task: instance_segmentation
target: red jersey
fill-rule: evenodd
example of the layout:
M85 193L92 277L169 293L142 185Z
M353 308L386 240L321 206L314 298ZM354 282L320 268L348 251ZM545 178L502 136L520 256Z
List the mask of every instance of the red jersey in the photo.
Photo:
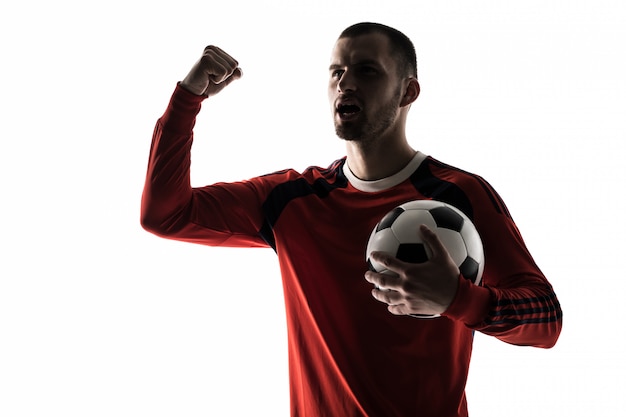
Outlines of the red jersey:
M531 257L504 203L487 181L419 153L406 168L388 179L363 183L351 174L343 157L326 168L311 167L300 173L290 169L244 181L194 188L190 187L190 155L193 127L203 99L178 87L155 129L142 201L142 225L149 231L163 237L214 246L271 247L276 252L281 269L286 307L292 416L446 417L467 415L465 388L472 348L473 331L480 331L512 344L552 347L561 331L561 310L553 289ZM365 281L365 250L370 232L383 215L396 206L415 199L436 199L458 207L474 222L484 244L485 265L481 287L460 276L457 294L449 308L437 319L424 319L393 315L371 296L372 285Z

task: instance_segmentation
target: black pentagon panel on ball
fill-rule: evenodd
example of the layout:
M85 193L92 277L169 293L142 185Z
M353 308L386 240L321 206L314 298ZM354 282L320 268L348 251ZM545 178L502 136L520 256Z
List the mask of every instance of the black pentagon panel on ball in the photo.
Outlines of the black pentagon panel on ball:
M424 244L420 243L405 243L399 245L396 257L404 262L415 263L422 263L427 261L428 259L427 253Z
M452 230L458 232L460 232L464 224L464 220L462 216L454 210L450 208L445 206L440 206L442 207L437 207L430 210L429 211L435 222L439 228L444 228Z
M396 207L391 211L384 216L377 225L376 232L390 227L395 221L405 210L400 207Z
M464 278L468 279L472 282L476 282L477 276L478 276L479 266L478 262L471 258L472 257L467 257L464 261L459 267L459 269Z

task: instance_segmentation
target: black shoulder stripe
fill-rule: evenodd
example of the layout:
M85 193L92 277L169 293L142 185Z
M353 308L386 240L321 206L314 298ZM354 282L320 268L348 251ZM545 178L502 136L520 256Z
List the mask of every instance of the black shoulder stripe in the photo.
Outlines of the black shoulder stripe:
M450 204L463 212L469 219L473 220L473 208L465 192L455 184L444 180L435 176L430 169L430 163L439 164L433 160L429 159L422 163L410 178L413 185L419 193L427 197Z
M485 179L478 175L471 173L450 165L445 164L431 158L428 160L436 167L455 171L464 174L474 179L481 186L492 203L494 209L497 213L502 214L510 218L512 218L504 202L495 190Z
M260 236L276 251L276 246L273 228L283 210L292 200L314 194L320 198L326 198L333 190L347 187L348 181L343 172L343 159L333 163L329 168L319 171L325 176L317 179L312 183L301 177L295 180L279 184L270 192L262 207L265 218L265 220L259 232ZM334 176L335 181L331 183L327 178ZM316 169L318 168L309 168L306 170Z

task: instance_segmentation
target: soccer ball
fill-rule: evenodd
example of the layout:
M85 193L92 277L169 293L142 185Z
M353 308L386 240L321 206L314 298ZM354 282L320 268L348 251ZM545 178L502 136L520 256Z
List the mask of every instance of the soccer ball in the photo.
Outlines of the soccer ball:
M437 234L463 276L480 286L484 265L484 256L481 238L472 222L463 212L451 205L436 200L416 200L398 206L385 215L373 229L368 242L366 252L366 259L370 270L381 273L394 274L383 266L370 258L371 251L381 251L386 252L405 262L418 263L426 262L431 256L430 248L423 243L419 230L419 225L424 224Z

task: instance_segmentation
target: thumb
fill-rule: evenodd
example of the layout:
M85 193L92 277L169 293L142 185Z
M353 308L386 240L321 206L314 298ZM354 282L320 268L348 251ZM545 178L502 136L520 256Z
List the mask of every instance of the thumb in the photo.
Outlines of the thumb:
M226 78L223 82L229 84L233 81L239 79L243 76L243 72L241 68L239 67L237 67L230 76Z
M427 244L432 253L432 258L436 258L442 256L448 256L449 254L445 246L437 234L427 226L424 224L420 225L420 230L422 237L423 241Z
M211 82L207 88L205 94L210 97L218 93L232 82L235 80L239 79L243 76L243 72L241 68L237 67L231 74L219 83Z

